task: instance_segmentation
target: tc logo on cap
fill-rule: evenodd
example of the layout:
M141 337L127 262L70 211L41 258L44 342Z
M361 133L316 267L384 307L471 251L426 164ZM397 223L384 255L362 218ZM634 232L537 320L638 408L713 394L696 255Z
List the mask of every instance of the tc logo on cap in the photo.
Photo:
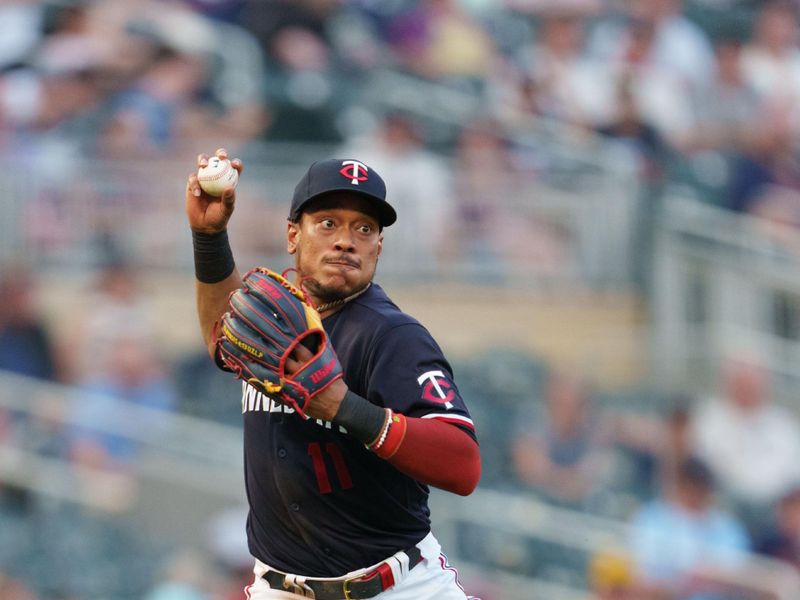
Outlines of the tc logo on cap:
M355 160L346 160L342 162L343 167L339 171L341 175L350 180L350 184L357 185L361 181L367 181L368 177L368 167L362 162Z

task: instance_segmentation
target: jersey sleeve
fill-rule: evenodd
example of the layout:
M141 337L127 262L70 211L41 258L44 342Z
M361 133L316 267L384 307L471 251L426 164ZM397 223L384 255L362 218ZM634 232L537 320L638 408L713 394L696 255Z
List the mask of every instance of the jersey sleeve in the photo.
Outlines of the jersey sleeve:
M390 329L377 340L371 353L367 379L367 397L374 403L411 417L434 419L454 424L475 438L474 424L463 399L454 381L452 370L438 345L427 330L419 323L408 323Z

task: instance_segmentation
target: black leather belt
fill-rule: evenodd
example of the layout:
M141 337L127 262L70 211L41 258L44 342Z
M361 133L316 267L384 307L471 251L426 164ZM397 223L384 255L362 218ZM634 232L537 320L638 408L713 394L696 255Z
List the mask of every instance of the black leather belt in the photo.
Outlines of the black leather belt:
M294 576L270 569L261 577L269 583L271 589L283 589L305 597L310 597L319 600L362 600L369 599L390 588L397 583L387 559L372 570L362 575L350 578L344 577L336 579L324 579L306 578L298 581ZM418 564L422 559L420 549L415 546L405 551L409 561L409 570ZM313 592L313 597L307 591ZM306 591L303 586L308 587Z

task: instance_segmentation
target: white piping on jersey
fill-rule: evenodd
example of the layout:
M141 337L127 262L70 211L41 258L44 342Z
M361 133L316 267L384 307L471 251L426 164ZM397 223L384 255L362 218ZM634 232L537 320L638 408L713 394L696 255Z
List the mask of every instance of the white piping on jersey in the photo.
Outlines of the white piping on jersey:
M422 419L436 419L438 418L450 420L456 420L465 422L474 427L474 422L470 418L460 415L449 413L431 413L421 416Z

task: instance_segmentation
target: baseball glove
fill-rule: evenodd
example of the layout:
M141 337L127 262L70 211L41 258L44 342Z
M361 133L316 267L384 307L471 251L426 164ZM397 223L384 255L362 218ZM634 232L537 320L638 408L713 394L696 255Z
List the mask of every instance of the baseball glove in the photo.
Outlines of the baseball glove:
M291 407L302 416L309 400L343 375L340 363L322 327L320 316L306 298L305 294L296 288L281 275L266 268L254 268L243 277L243 287L233 292L229 299L230 310L222 318L216 342L217 352L227 369L276 400ZM292 374L286 372L286 362L299 343L303 344L313 355Z

